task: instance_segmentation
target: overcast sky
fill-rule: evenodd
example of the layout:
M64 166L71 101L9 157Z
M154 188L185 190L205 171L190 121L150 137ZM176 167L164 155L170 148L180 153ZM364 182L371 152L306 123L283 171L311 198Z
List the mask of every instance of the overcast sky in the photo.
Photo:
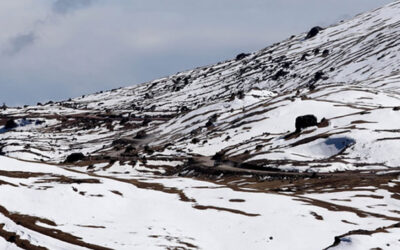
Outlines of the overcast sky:
M0 104L4 102L10 105L32 104L49 100L61 100L101 90L140 83L195 67L214 63L235 57L240 52L256 51L296 33L305 32L315 25L326 26L351 17L358 13L373 9L392 1L386 0L182 0L0 0Z

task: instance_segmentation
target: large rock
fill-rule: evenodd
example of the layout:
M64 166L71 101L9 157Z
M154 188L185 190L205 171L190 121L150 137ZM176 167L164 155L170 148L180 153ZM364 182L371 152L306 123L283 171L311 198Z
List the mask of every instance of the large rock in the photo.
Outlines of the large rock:
M245 53L241 53L236 56L236 61L242 60L243 59L250 55L251 54Z
M13 119L11 119L7 121L4 128L7 129L13 129L19 126L18 125Z
M317 126L318 124L317 118L313 115L306 115L304 116L300 116L296 118L295 126L296 128L296 132L300 132L302 129L313 126Z
M81 153L73 153L71 154L66 158L65 163L74 163L84 159L86 157Z
M147 135L147 134L145 130L141 130L140 132L139 130L134 138L137 139L143 139L148 136Z
M309 39L316 36L322 29L321 27L317 26L315 27L313 27L308 33L306 37L306 39Z

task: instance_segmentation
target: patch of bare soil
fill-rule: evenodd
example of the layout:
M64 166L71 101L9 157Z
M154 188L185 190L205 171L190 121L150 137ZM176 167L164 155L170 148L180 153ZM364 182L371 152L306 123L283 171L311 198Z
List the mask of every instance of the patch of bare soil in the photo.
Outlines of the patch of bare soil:
M168 235L167 236L161 235L150 235L147 237L156 239L161 238L162 238L170 242L175 242L180 245L184 245L186 247L172 246L163 245L160 247L164 247L166 249L199 249L199 247L193 244L186 242L179 238ZM194 239L190 238L191 239L193 240Z
M100 226L88 225L74 225L77 226L87 228L92 228L101 229L105 229L105 227L104 226Z
M318 220L324 220L323 216L320 215L315 212L310 212L311 215L314 216L315 219Z
M1 180L0 181L0 186L3 185L9 185L15 187L19 187L16 185L5 181Z
M326 250L338 246L342 240L344 238L348 236L355 235L366 235L370 236L377 233L388 233L388 231L386 230L393 228L400 228L400 223L397 223L390 226L385 227L381 227L374 230L353 230L339 236L336 236L332 245L324 249Z
M400 218L396 217L386 216L386 215L369 212L363 211L360 210L352 207L339 205L315 199L304 197L297 196L299 197L293 199L295 200L304 202L307 204L314 206L322 207L327 209L331 211L343 211L355 213L358 217L364 218L370 216L383 219L395 221L400 221Z
M52 175L49 173L36 173L17 171L6 171L0 170L0 176L3 176L13 178L19 178L24 179L40 177L48 175Z
M93 244L87 243L81 240L81 238L57 229L52 229L48 228L38 225L38 222L52 226L57 226L56 223L47 219L16 213L9 212L4 206L0 206L0 213L7 217L15 223L36 232L46 235L55 239L75 245L91 249L100 250L110 250L107 248Z
M23 249L38 250L48 250L48 248L42 246L34 245L29 241L25 239L21 239L21 237L15 233L14 232L10 232L4 229L5 224L0 224L0 237L4 238L7 241Z
M50 177L41 179L40 180L34 182L39 184L42 183L50 183L69 184L100 184L101 182L100 180L96 179L92 178L94 179L87 178L85 179L75 178L71 178L66 176L56 175L51 175Z
M116 190L112 190L111 192L122 197L123 197L123 194L120 192Z
M231 199L228 201L235 203L241 203L246 201L243 199Z
M396 140L400 140L400 137L390 137L386 138L381 138L377 139L377 141L381 141Z
M259 214L255 214L249 213L242 211L234 209L220 207L212 206L194 205L193 207L200 210L205 210L210 209L219 211L223 211L233 213L242 215L252 217L256 217L261 215Z
M110 179L117 181L131 184L137 187L137 188L154 190L170 194L174 194L178 195L181 201L188 202L196 202L194 199L187 197L185 193L181 190L177 188L165 187L164 185L157 183L149 183L141 181L137 179L122 179L120 178L107 176L99 175L92 173L86 173L87 175L95 177ZM82 173L82 172L74 170L69 169L69 172L70 171L78 173Z

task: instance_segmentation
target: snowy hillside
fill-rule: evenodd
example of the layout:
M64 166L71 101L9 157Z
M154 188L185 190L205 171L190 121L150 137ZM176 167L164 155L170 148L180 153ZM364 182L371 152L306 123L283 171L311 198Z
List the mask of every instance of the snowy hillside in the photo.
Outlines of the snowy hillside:
M103 92L68 100L18 108L3 107L0 113L0 154L0 248L49 249L181 249L368 249L378 247L382 249L398 249L400 245L399 229L400 225L400 70L400 0L389 5L323 29L316 28L251 54L241 54L232 60L183 72L147 83Z

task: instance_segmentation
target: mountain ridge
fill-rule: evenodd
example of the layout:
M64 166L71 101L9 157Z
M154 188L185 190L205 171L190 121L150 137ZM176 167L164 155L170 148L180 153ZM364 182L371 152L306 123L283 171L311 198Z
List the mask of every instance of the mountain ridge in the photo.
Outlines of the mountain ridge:
M60 115L93 113L105 117L118 117L134 127L133 131L121 131L120 136L133 136L143 128L155 137L166 138L159 142L152 140L148 146L159 147L174 141L170 127L179 122L181 127L175 126L175 130L182 130L180 134L174 133L174 137L184 141L187 133L193 134L179 150L185 150L198 140L194 134L202 133L215 134L235 139L240 137L232 134L232 127L241 127L232 124L223 129L218 126L217 117L228 117L227 113L232 113L232 123L248 119L254 114L261 119L263 113L267 121L268 110L277 108L269 103L280 103L289 107L293 106L281 98L293 101L296 107L305 104L303 109L287 109L291 115L282 122L277 118L276 123L294 124L290 126L284 126L287 130L264 129L264 134L274 132L284 136L293 129L296 116L312 113L320 120L330 114L358 113L352 122L364 120L364 113L379 107L396 108L398 68L394 67L400 60L396 54L397 45L396 34L400 31L399 2L395 2L384 7L365 14L361 14L351 20L322 29L313 37L308 38L306 33L295 36L254 53L238 55L238 58L213 65L190 70L142 84L99 93L56 103L5 112L11 115L26 114L54 113ZM197 153L211 156L225 149L218 147L217 151L213 149L213 144L208 147L197 146ZM292 160L297 157L285 155L281 158L273 156L273 161ZM349 99L340 100L334 92L350 93ZM257 123L256 133L249 132L246 138L263 135ZM383 102L368 99L381 95L389 97ZM303 161L315 160L321 158L320 154L312 154ZM316 104L326 105L327 113L316 110ZM257 104L267 106L266 110L251 111ZM364 102L352 97L360 98L356 92L365 92ZM340 111L335 105L347 105L349 109ZM200 114L204 111L209 117L193 118L196 114ZM219 141L214 144L225 144L229 147L236 144ZM351 140L357 146L357 140L348 136L343 141ZM151 123L155 126L137 126L141 124ZM383 126L383 130L392 130L396 128ZM205 126L208 121L214 128L209 131L211 126ZM208 136L201 135L203 143ZM326 158L336 155L329 152ZM385 165L391 159L377 165ZM373 160L369 159L366 163L371 164ZM344 148L338 148L336 154ZM390 19L385 19L389 12ZM328 151L336 150L328 147ZM371 60L375 61L372 68ZM300 133L300 138L306 137ZM295 142L290 145L298 146ZM184 127L191 127L190 131ZM268 121L263 122L268 126ZM280 139L275 136L274 140Z
M0 246L26 248L36 246L48 246L55 249L109 248L116 249L148 248L217 249L266 249L341 249L398 248L400 152L400 70L400 45L396 38L400 35L400 0L384 7L360 15L348 21L309 33L302 33L251 54L239 54L237 58L212 65L182 72L146 83L83 96L69 100L16 108L3 107L0 114L0 195L5 198L0 201Z

